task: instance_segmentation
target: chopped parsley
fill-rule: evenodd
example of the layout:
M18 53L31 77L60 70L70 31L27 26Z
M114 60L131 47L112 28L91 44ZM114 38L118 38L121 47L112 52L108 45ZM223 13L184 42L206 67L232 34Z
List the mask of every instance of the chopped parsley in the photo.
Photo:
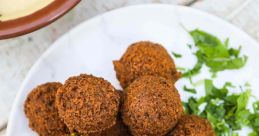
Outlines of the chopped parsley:
M183 86L183 90L190 93L195 94L197 93L196 88L195 90L196 85L200 85L203 84L205 89L205 95L199 98L192 96L185 102L182 103L187 114L193 114L198 115L209 120L217 135L218 136L239 136L238 131L245 127L250 127L252 130L252 132L248 133L248 136L259 136L259 100L253 103L253 110L248 109L248 103L251 96L251 92L250 88L251 86L248 82L244 84L244 88L240 86L233 86L230 82L226 82L221 88L217 88L213 83L213 80L209 79L201 79L199 82L195 83L192 82L192 77L200 73L200 71L203 66L207 66L212 75L212 79L216 76L217 72L226 70L239 69L243 67L246 63L248 58L244 55L240 57L241 47L237 48L237 49L229 47L229 39L227 39L223 42L219 40L219 38L201 30L196 29L190 32L190 34L193 39L195 44L194 46L187 44L188 48L191 50L196 47L194 54L198 60L192 69L187 69L182 67L176 68L182 71L182 77L188 78L192 86L192 87ZM229 88L235 89L240 91L242 93L230 93ZM183 56L172 52L176 59Z
M247 60L247 56L240 56L241 46L237 49L233 48L229 48L229 39L225 40L225 42L221 42L218 38L206 32L196 29L192 31L190 31L190 35L191 35L195 43L195 48L196 46L198 50L194 53L198 60L195 66L191 69L184 73L183 72L183 77L189 77L198 74L204 63L210 70L210 72L215 73L216 75L217 72L229 69L237 69L241 68L246 64Z
M184 86L183 89L184 91L189 92L195 94L197 93L195 89L189 88L186 87L188 86Z
M191 44L187 44L188 48L191 49L192 49L192 45Z
M187 68L180 67L176 67L177 70L181 71L185 71L186 69Z
M259 135L259 101L254 102L253 107L253 111L250 111L247 107L251 92L249 88L246 89L240 93L236 93L230 94L228 89L231 87L236 89L240 89L234 86L230 83L227 82L223 87L219 88L215 87L212 80L206 79L204 83L205 91L205 96L201 97L197 99L193 97L190 97L187 102L183 102L184 108L186 113L191 114L195 114L208 119L211 123L215 131L218 136L232 136L234 135L238 136L237 130L241 130L245 126L249 127L254 131L249 134L249 136L255 136ZM205 108L200 108L203 106Z
M175 58L181 58L182 56L183 55L173 52L172 53Z

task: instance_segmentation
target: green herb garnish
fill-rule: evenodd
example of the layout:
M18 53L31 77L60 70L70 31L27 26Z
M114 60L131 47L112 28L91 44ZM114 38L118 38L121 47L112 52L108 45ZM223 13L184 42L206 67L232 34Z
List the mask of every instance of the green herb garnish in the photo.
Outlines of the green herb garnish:
M194 67L190 70L189 70L181 75L184 77L190 77L199 73L201 68L202 68L203 62L202 61L198 59L198 61Z
M253 109L255 113L259 113L259 101L257 101L253 103Z
M188 100L188 102L182 102L185 110L185 113L191 114L195 114L198 115L199 113L199 105L200 105L197 100L198 99L193 98L195 97L190 97Z
M229 94L228 87L235 87L231 83L227 82L223 87L219 88L215 87L212 80L207 79L204 83L205 91L206 91L206 95L202 97L197 99L193 97L189 97L188 102L183 102L184 107L186 113L191 114L195 114L208 119L211 123L218 136L228 136L239 135L235 131L240 129L245 126L249 127L254 131L248 135L254 136L259 134L259 101L255 102L253 106L254 111L252 113L247 107L250 96L251 91L246 88L246 90L240 93ZM206 106L201 110L201 105Z
M182 56L183 55L173 52L172 53L175 58L181 58Z
M188 69L181 67L176 67L177 70L182 71L186 71Z
M242 67L246 64L247 60L247 56L245 56L239 57L240 53L241 47L237 49L227 47L229 46L229 39L227 39L224 43L222 42L216 37L210 34L200 30L197 29L190 32L190 34L195 42L195 46L199 49L195 52L195 56L196 56L198 61L194 67L185 73L183 73L184 78L185 77L189 77L199 73L204 63L207 67L208 67L212 73L216 73L219 71L221 71L229 69L238 69Z
M187 102L182 102L186 113L189 114L195 114L207 119L210 121L215 131L218 136L238 136L238 130L240 130L244 127L249 127L253 130L247 136L259 136L259 101L253 102L253 110L248 110L248 103L251 96L250 85L249 83L245 83L244 88L241 86L233 86L230 82L226 82L225 85L220 88L218 88L213 84L213 80L205 79L207 80L202 79L196 84L204 84L205 90L205 96L198 98L193 97L195 96L190 97ZM243 67L246 63L248 58L244 55L240 57L241 47L237 48L237 49L229 47L229 39L227 39L223 42L216 37L206 32L197 29L189 32L195 42L195 46L187 45L190 49L196 47L197 49L194 54L197 58L197 62L193 68L188 70L184 68L179 69L183 72L183 77L187 77L192 85L193 89L184 85L183 90L191 93L196 94L195 84L192 81L192 77L197 74L199 74L203 66L207 66L212 75L212 78L216 77L217 72L226 70L239 69ZM230 94L229 91L230 87L233 89L237 89L242 93L236 93Z
M189 88L186 86L184 86L183 89L184 91L189 92L195 94L197 93L195 89Z
M192 45L191 44L187 44L188 48L191 49L192 49Z
M251 136L249 135L254 136L258 136L259 134L259 113L253 113L255 114L251 114L249 117L249 121L250 121L249 125L253 130L253 132L248 135Z

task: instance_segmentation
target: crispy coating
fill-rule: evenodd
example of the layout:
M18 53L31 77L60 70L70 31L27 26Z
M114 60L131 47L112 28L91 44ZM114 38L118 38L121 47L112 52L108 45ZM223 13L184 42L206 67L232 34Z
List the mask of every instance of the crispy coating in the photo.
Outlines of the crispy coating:
M57 108L55 106L55 100L57 89L63 85L60 83L54 82L52 83L46 83L38 86L31 91L27 97L27 98L24 105L24 111L26 115L29 120L29 126L41 136L64 136L69 133L67 127L59 117Z
M152 136L161 136L166 134L177 124L178 120L183 114L183 108L181 103L180 96L178 92L171 82L166 79L162 77L154 76L144 76L137 79L131 84L127 88L125 92L125 99L122 108L122 115L123 121L129 128L132 134L136 136L141 136L145 135Z
M110 128L98 133L91 134L88 136L131 136L131 135L128 129L122 121L122 120L119 116L118 118L115 125Z
M198 116L194 115L184 115L179 121L178 123L171 134L168 135L171 136L215 136L214 130L213 129L209 121Z
M76 132L86 134L98 132L109 128L113 126L116 122L116 118L119 111L120 97L118 93L110 83L102 78L95 77L91 75L82 74L79 76L70 77L65 83L64 86L59 89L57 93L56 103L60 117L62 118L67 126L71 132Z
M161 76L165 78L170 79L173 83L177 81L180 77L180 72L179 74L176 70L175 65L173 60L167 52L166 49L159 44L153 43L146 41L141 41L143 42L138 42L131 45L128 48L119 61L115 61L113 62L115 71L116 71L116 75L122 87L125 88L138 77L146 75L156 75Z

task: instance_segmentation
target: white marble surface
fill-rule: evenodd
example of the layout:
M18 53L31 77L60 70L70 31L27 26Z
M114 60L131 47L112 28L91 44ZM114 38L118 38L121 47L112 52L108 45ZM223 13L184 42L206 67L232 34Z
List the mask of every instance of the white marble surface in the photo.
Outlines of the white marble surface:
M117 8L135 4L150 3L189 4L193 0L109 0L109 2L106 0L83 0L78 6L69 13L54 23L45 28L24 36L12 39L0 41L0 111L0 128L6 123L13 100L24 78L32 65L39 57L56 39L76 25L83 21L100 14ZM259 27L255 27L259 22L259 0L225 0L220 2L217 0L203 0L195 2L192 6L219 16L233 23L248 33L258 41L259 41Z

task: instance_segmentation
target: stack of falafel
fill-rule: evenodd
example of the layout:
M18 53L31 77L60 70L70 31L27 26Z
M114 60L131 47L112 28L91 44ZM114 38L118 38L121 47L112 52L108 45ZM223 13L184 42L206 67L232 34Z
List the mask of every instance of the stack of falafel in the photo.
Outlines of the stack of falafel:
M117 77L124 91L118 91L105 79L85 74L68 78L63 85L60 83L48 83L40 85L31 91L26 100L24 106L24 110L26 115L29 120L29 126L41 136L67 136L71 135L94 136L128 136L132 135L137 136L216 136L210 124L207 120L194 115L185 115L178 91L173 84L180 78L180 73L176 70L175 65L173 60L167 52L165 48L158 44L147 42L138 42L129 46L119 61L113 61Z

